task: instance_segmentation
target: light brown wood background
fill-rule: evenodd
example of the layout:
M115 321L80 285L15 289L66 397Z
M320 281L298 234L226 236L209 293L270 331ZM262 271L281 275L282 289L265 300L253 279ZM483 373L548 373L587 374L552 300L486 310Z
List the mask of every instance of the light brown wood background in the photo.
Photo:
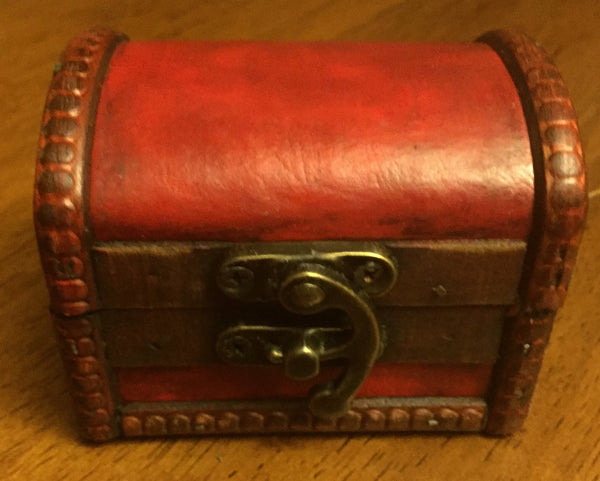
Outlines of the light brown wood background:
M66 385L46 311L47 295L39 266L32 225L32 185L39 121L52 67L70 36L93 25L111 26L136 39L321 39L424 41L468 41L487 30L500 27L518 28L541 42L554 57L570 88L579 117L587 156L590 190L597 193L600 186L600 134L600 4L597 0L497 1L343 1L325 0L283 1L167 1L1 0L0 5L0 305L0 479L62 480L249 479L272 480L318 479L331 480L600 480L600 342L599 273L600 194L591 199L588 225L569 299L558 317L525 429L507 440L473 436L277 436L137 441L113 443L98 447L81 444L75 436Z

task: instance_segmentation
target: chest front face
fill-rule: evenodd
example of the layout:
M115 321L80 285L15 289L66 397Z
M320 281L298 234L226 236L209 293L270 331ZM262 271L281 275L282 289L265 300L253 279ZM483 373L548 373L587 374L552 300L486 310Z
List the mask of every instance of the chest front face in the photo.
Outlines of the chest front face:
M61 70L55 73L44 119L36 186L36 226L51 296L51 306L85 436L99 441L119 436L277 431L484 431L501 435L517 428L525 414L554 313L564 296L583 222L585 187L577 127L559 76L544 55L520 36L497 32L475 44L414 44L130 43L112 32L100 30L77 37L65 52ZM523 74L531 66L539 70L538 77Z

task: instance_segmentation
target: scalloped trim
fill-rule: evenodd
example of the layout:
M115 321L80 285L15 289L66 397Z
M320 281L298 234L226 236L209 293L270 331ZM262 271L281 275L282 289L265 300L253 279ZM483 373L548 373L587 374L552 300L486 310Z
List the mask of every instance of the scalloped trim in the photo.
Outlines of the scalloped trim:
M524 35L505 31L489 32L479 39L492 47L504 61L519 90L529 125L536 135L532 137L532 154L541 164L543 179L539 179L541 190L536 195L542 194L536 215L543 219L541 230L533 235L529 249L535 249L526 279L526 289L515 317L507 320L505 341L501 349L494 390L490 398L490 412L486 432L499 435L509 434L519 429L526 417L557 309L563 304L572 272L586 217L587 195L584 163L576 116L568 91L558 71L547 54Z
M436 404L435 398L407 398L403 400L394 399L387 403L394 407L381 408L381 398L372 403L374 407L369 407L369 400L361 400L365 407L355 407L339 419L318 419L309 412L303 410L285 409L285 403L281 403L281 409L231 409L196 410L192 409L171 410L149 409L136 409L122 416L121 425L125 437L175 435L194 435L261 432L326 432L427 431L439 432L446 431L462 431L475 432L481 430L485 416L485 403L468 399L462 403L457 399L450 399Z
M51 311L64 316L77 316L96 308L96 292L91 261L87 248L85 221L84 185L92 133L87 130L92 129L102 79L110 57L116 45L127 38L106 29L99 28L83 33L70 42L55 68L43 116L36 172L34 199L34 219L42 264L49 290ZM104 441L114 436L114 408L109 387L98 329L92 320L86 318L62 317L53 316L57 338L71 384L71 391L84 438L96 441Z

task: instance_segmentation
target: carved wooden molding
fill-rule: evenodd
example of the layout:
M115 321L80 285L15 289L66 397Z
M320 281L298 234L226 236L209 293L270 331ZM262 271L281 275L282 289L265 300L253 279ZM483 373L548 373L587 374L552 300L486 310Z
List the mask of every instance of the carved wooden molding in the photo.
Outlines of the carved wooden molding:
M93 319L85 317L67 317L83 314L96 307L96 291L88 245L89 226L86 222L86 182L96 108L109 59L116 46L127 38L109 30L100 28L83 33L70 42L55 68L43 116L36 172L34 199L34 219L42 263L50 293L50 304L56 332L69 379L83 437L95 441L105 441L114 435L114 408L109 388L103 355L103 345Z
M70 383L70 391L74 401L76 414L83 437L95 441L105 441L113 437L116 433L114 426L114 404L112 398L103 355L103 343L100 337L96 322L92 317L65 317L53 316L54 325L59 347Z
M520 94L528 124L536 173L536 203L534 216L539 222L530 238L521 302L514 316L507 321L493 392L490 398L490 414L486 429L487 433L502 435L509 434L520 428L526 416L551 330L556 310L563 304L584 226L587 202L585 170L576 116L566 87L559 73L547 54L524 35L503 31L496 31L483 36L480 40L490 45L501 57L514 79Z
M90 154L96 110L103 78L107 68L109 59L117 44L127 38L106 29L99 28L82 34L70 42L55 68L43 115L38 158L36 168L34 200L34 219L42 263L50 294L50 307L55 312L67 316L83 314L96 307L96 291L87 243L85 191L88 182L86 172Z
M309 411L287 408L285 402L281 402L281 409L242 408L228 409L198 409L136 408L124 414L121 420L123 435L127 437L193 434L199 435L250 432L337 432L414 431L481 431L485 415L485 402L469 399L461 402L460 398L450 398L436 403L436 398L407 398L390 400L388 404L395 407L382 407L381 399L372 402L373 406L369 406L369 400L360 400L361 407L354 407L342 417L338 419L320 419L313 416Z

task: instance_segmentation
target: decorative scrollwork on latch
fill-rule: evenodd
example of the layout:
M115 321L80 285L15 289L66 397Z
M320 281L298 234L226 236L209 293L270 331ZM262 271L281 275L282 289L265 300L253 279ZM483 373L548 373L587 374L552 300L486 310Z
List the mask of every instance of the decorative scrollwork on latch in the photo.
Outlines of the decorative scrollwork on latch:
M344 373L333 382L314 386L308 405L315 416L327 418L339 417L349 410L349 404L369 372L381 349L380 329L369 298L385 294L393 285L397 276L395 263L378 245L368 244L364 250L342 250L330 251L304 247L297 244L276 247L277 252L268 252L269 245L246 248L248 252L235 252L224 261L218 273L218 284L222 291L231 298L251 303L277 301L290 313L310 316L334 309L344 312L349 322L349 327L322 325L309 327L242 324L228 328L218 336L217 351L225 361L237 363L260 363L267 362L283 364L286 374L290 379L303 380L313 378L319 373L321 362L341 359L345 364Z

